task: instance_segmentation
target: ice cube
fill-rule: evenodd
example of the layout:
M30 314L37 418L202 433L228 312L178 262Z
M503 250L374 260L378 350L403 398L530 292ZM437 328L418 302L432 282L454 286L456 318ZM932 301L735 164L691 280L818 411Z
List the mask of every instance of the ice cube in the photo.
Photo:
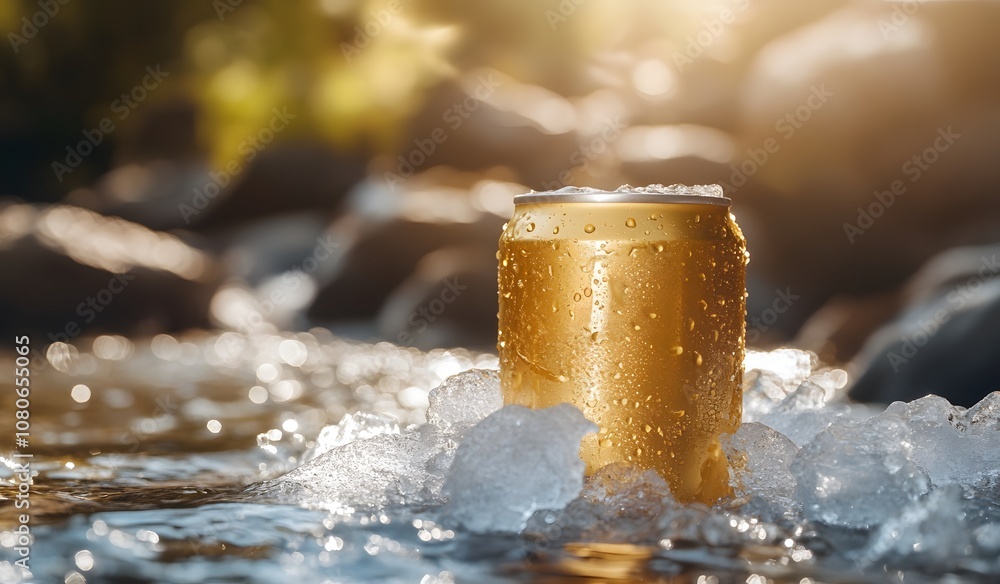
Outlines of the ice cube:
M863 564L886 563L912 566L921 564L942 567L957 566L956 559L972 554L974 537L967 520L962 498L962 489L956 485L950 485L932 492L925 498L914 502L899 511L899 515L888 520L875 531L861 554Z
M303 458L304 461L309 461L333 449L350 443L357 440L367 439L380 434L400 434L399 422L393 417L378 413L362 411L344 416L338 424L324 427L317 438L313 447Z
M799 449L790 439L779 432L763 424L753 422L742 424L735 434L723 438L723 447L730 464L732 482L737 496L755 496L772 501L778 498L794 498L796 480L789 469Z
M503 399L500 387L498 372L493 370L469 370L450 377L430 392L428 398L429 404L426 421L442 430L447 431L464 430L480 421L503 406Z
M679 506L672 498L668 484L653 470L644 470L626 463L613 463L603 467L585 479L583 488L578 497L572 501L561 511L539 511L531 517L526 530L533 538L548 541L573 541L586 540L607 542L636 543L647 541L654 543L659 539L658 519L666 509Z
M926 474L912 461L914 433L906 420L887 411L862 423L839 417L798 452L790 468L796 479L796 497L802 502L806 516L811 520L854 528L868 528L882 523L897 510L911 503L930 490L930 485Z
M825 390L807 380L770 411L759 418L760 422L780 432L791 440L798 446L802 446L809 442L817 434L831 424L834 418L849 411L845 404L827 405L824 400Z
M969 410L951 405L946 399L931 395L909 403L895 402L887 408L886 415L894 415L906 420L912 431L913 461L927 474L934 485L958 484L967 489L971 489L1000 475L1000 432L997 428L998 412L1000 408L1000 394L993 393Z
M429 463L446 448L446 442L437 430L429 425L397 435L385 433L353 441L335 448L279 478L263 485L263 493L282 493L308 508L337 509L347 507L363 507L380 508L390 504L436 503L440 493L434 491L432 478L437 467Z
M766 352L747 350L744 360L744 368L747 373L755 370L771 372L778 376L781 380L785 393L791 392L810 376L815 366L817 360L815 355L809 352L793 349L778 349Z
M518 406L508 406L490 415L467 431L448 473L444 487L450 498L446 511L447 516L474 532L521 532L531 514L540 509L561 509L578 495L583 485L584 464L578 455L581 437L599 429L578 410L570 404L561 404L550 408L533 410Z

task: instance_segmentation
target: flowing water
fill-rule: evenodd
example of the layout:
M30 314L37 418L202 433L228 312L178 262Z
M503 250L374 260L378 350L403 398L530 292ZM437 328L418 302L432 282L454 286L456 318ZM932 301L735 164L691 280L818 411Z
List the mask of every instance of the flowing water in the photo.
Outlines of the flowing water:
M422 352L385 343L363 344L315 331L292 334L195 333L139 339L110 336L51 346L44 356L36 355L31 378L29 445L14 448L14 398L0 401L0 419L6 420L0 483L0 582L421 582L692 582L935 581L942 571L913 561L901 568L881 559L862 571L831 548L867 549L865 532L836 526L821 532L803 519L760 511L769 521L755 518L748 508L665 505L649 495L665 486L656 477L629 478L621 501L602 491L600 505L579 498L562 514L535 514L522 534L479 534L448 523L431 503L393 503L372 509L328 504L322 510L258 485L300 466L323 428L358 410L395 417L403 434L425 422L429 391L449 376L471 368L496 368L496 357L462 350ZM955 572L968 580L984 579L996 566L975 555ZM985 519L970 546L979 552L1000 541L1000 528ZM966 512L996 513L997 505L987 502L964 508ZM17 528L26 515L31 537L22 539ZM25 488L20 464L29 460L31 478ZM13 382L3 385L4 395L14 396ZM749 399L765 399L753 387ZM765 487L777 493L787 484Z

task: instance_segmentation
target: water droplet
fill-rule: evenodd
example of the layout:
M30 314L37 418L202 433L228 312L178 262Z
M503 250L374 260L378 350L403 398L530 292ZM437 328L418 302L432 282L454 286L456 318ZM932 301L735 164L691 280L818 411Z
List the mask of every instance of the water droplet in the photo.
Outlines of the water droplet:
M718 330L713 330L713 341L718 341L720 335Z
M633 217L628 217L625 223L628 228L632 228L636 227L636 221Z
M609 439L605 439L600 442L600 446L609 448L613 446L613 441Z
M645 432L648 433L652 431L652 427L651 426L647 424L644 429L645 429Z
M701 366L703 362L703 358L702 358L701 354L696 351L694 353L694 362L696 366Z
M642 450L641 448L637 448L636 451L636 456L641 456L642 454Z
M591 297L592 293L592 288L588 286L588 287L584 289L584 296L589 297L587 298Z
M687 322L689 331L693 331L695 327L695 322L693 319L689 318Z
M652 312L648 314L650 319L655 319L657 318L657 314L655 312Z
M553 229L552 233L554 234L558 234L559 232L559 227L557 226L556 225Z
M628 400L627 398L623 398L621 401L621 403L623 406L627 406L628 402Z
M701 221L701 217L700 214L696 214L693 219L695 223L697 223Z
M579 301L582 299L582 295L578 292L576 293L574 293L573 297L574 301Z
M707 310L708 308L708 303L703 299L701 300L699 300L699 305L703 310Z
M699 279L702 281L706 281L707 277L705 273L700 273L699 275Z
M661 244L656 244L654 247L655 251L658 253L663 251L664 250L664 246Z
M503 267L507 267L508 265L508 261L505 257L502 261L502 265Z
M589 233L593 233L596 229L594 225L592 224L588 224L584 226L584 231L589 234Z
M535 228L535 224L534 222L530 222L526 227L526 231L529 232L533 232Z
M681 346L672 346L669 351L671 355L678 356L682 354L683 352L683 347Z

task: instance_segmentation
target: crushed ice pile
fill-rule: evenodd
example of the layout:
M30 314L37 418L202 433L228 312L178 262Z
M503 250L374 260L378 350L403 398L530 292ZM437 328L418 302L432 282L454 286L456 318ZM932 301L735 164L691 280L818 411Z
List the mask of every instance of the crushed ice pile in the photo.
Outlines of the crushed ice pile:
M598 429L569 404L534 412L517 406L503 407L496 372L473 369L452 377L430 393L427 423L403 428L389 416L355 413L323 431L300 468L251 488L254 493L333 512L352 512L356 509L405 511L461 533L515 534L529 542L543 542L546 549L571 542L622 543L652 547L655 556L675 560L708 549L719 566L751 553L766 556L776 575L793 566L797 574L918 568L931 573L1000 574L1000 391L967 410L934 396L880 408L845 401L846 372L819 368L813 355L795 349L747 353L742 427L722 441L731 465L735 499L712 506L677 504L660 475L621 464L610 465L588 478L577 453L581 437Z

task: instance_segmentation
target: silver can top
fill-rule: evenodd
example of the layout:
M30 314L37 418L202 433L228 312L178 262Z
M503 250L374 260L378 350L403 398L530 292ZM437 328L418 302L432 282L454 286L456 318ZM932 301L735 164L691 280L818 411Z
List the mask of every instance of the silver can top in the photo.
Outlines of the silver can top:
M718 185L699 185L689 186L676 184L668 186L657 184L644 187L635 187L624 185L613 191L609 191L584 187L566 187L554 191L532 192L515 196L513 200L515 205L541 203L649 203L672 204L702 204L724 206L731 206L731 200L724 196L723 189Z

